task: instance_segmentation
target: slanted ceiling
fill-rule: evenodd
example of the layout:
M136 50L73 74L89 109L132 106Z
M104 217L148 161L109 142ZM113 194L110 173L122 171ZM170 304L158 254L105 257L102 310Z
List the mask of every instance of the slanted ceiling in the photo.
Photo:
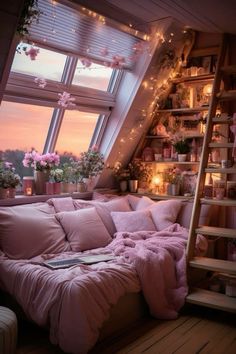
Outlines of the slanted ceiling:
M138 27L168 17L172 17L187 26L199 31L217 33L232 33L236 34L236 4L235 0L150 0L100 0L96 2L93 0L72 0L72 1L83 4L85 6L92 8L96 11L101 12L109 17L109 13L115 20L128 24L129 22Z

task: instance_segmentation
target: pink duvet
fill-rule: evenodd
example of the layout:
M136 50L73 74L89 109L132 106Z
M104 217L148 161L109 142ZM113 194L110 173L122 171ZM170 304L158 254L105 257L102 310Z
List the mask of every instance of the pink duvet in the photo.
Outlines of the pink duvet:
M185 267L185 249L188 232L177 224L175 224L164 230L159 232L116 233L116 238L106 247L92 253L114 253L117 257L116 261L103 262L89 266L84 265L76 266L67 269L51 270L39 264L32 264L25 260L10 260L4 257L0 257L0 286L15 297L24 310L28 317L41 326L48 326L50 330L50 338L53 343L59 345L63 351L76 354L85 353L93 346L98 338L100 329L104 321L108 318L111 307L116 304L119 298L129 292L139 292L141 287L152 315L158 318L175 319L178 311L184 303L187 290ZM68 252L59 256L68 258ZM32 260L39 261L43 259L39 257ZM75 253L70 253L73 258ZM49 254L46 258L53 256Z

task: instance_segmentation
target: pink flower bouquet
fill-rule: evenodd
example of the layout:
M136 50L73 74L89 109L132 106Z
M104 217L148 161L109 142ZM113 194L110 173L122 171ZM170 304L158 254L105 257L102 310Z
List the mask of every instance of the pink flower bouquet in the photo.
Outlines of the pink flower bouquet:
M52 153L40 154L34 150L31 151L26 153L22 162L25 168L26 167L32 167L37 171L49 170L53 167L58 166L60 163L60 156L55 153Z

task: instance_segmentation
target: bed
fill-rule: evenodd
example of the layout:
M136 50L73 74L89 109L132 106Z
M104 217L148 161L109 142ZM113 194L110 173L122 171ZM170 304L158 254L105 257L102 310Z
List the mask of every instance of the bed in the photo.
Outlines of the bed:
M192 205L178 200L170 200L155 203L146 197L141 198L127 196L105 201L87 201L65 198L51 199L46 203L0 208L1 225L0 230L0 288L14 298L21 307L28 318L40 326L49 328L51 342L59 347L65 352L77 354L86 353L92 348L100 336L105 336L126 324L112 319L111 313L121 316L128 310L130 321L142 315L147 304L151 316L164 319L173 319L177 317L179 309L183 306L187 290L185 267L185 250L188 234L188 230L177 222L188 223ZM82 264L63 269L51 270L43 264L47 260L92 255L107 254L115 256L113 261L95 263L91 265ZM201 253L206 251L207 241L199 235L196 252ZM202 223L207 225L210 215L208 209L202 216Z

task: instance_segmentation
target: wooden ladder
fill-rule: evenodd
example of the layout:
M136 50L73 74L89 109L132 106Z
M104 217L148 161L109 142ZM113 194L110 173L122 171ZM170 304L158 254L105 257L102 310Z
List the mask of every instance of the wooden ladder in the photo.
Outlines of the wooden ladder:
M222 273L225 278L234 279L236 285L236 262L214 258L202 257L195 257L194 252L197 233L214 239L220 237L230 239L236 239L236 229L232 229L224 227L199 226L199 220L201 208L203 204L224 206L227 213L227 207L236 207L236 200L225 198L221 200L214 198L203 198L206 173L220 173L226 178L231 174L236 174L236 166L228 168L214 168L208 167L209 154L212 148L222 148L227 151L233 147L233 143L212 143L214 124L232 124L232 119L216 117L217 107L221 101L236 101L236 90L230 90L226 91L227 85L227 79L231 75L236 74L236 65L225 66L229 51L229 35L224 33L218 59L212 91L212 97L210 105L204 140L202 150L202 156L199 168L199 176L195 194L192 216L190 224L189 237L187 248L187 266L189 281L191 280L190 275L195 273L200 269L205 271L205 275L213 273ZM222 293L207 290L193 284L193 287L190 286L189 293L186 298L186 302L223 310L231 312L236 312L236 298L228 296ZM224 79L224 90L221 89Z

